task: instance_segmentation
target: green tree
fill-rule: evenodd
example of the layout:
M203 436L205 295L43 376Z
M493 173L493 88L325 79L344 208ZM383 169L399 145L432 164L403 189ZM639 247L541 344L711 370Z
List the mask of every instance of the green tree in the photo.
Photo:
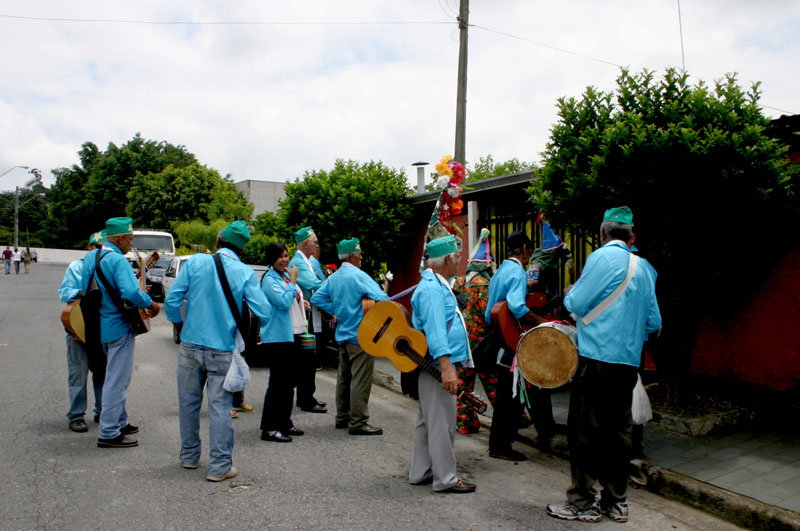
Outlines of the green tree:
M164 228L175 222L192 220L211 221L217 219L240 219L249 220L252 215L253 207L232 183L222 178L216 170L210 169L196 162L188 166L180 168L170 165L160 172L145 174L138 172L128 193L127 214L135 220L138 227L147 228Z
M780 250L779 228L796 226L798 199L796 193L798 167L789 167L783 156L787 149L764 133L768 122L757 105L761 94L757 83L748 92L739 87L734 74L715 82L712 91L701 81L691 87L688 75L669 68L661 79L648 70L634 75L622 69L614 94L588 87L580 100L565 97L558 100L559 120L552 130L539 179L530 186L531 199L553 224L596 237L604 209L625 204L633 209L638 248L658 269L658 297L664 319L664 344L672 351L663 358L675 362L675 371L686 374L700 318L709 314L719 317L743 301L746 289L757 287L759 282L741 282L743 275L750 279L763 279L773 251Z
M306 225L313 227L320 241L324 259L335 260L336 254L335 245L339 240L358 236L364 249L364 270L372 273L378 270L379 263L386 260L395 251L403 233L403 229L411 214L411 207L404 201L410 194L404 171L386 167L380 162L373 161L362 163L350 160L346 161L339 159L331 170L306 171L304 178L286 184L286 198L280 202L284 225L292 232Z
M484 157L480 157L478 162L473 165L469 165L467 169L467 177L464 181L467 183L479 181L491 178L514 174L529 171L534 171L538 168L535 163L522 161L516 158L513 158L501 163L495 163L492 155L489 154Z

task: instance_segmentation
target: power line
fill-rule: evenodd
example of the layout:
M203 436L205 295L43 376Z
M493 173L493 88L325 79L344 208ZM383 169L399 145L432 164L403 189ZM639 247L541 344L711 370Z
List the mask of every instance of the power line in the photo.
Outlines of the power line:
M539 42L515 35L481 26L477 25L471 25L474 27L489 32L530 43L535 45L547 48L564 53L606 64L620 68L624 68L621 65L608 61L576 52Z
M106 23L148 25L181 25L214 26L235 25L242 26L246 25L261 26L299 26L328 25L333 26L342 25L450 25L455 24L456 20L450 21L349 21L329 22L317 21L285 22L243 21L161 21L114 19L93 19L25 16L0 14L0 18L19 19L23 20L57 22L82 23Z

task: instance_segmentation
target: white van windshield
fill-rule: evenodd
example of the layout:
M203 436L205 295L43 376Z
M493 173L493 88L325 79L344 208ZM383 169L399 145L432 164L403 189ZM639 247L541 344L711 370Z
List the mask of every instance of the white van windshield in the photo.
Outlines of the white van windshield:
M134 234L133 247L142 252L155 250L173 253L174 251L172 238L168 236L138 234Z

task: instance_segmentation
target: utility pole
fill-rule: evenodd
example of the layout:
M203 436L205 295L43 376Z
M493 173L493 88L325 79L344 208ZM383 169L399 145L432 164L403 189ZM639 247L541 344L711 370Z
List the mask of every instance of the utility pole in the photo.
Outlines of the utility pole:
M462 164L466 164L465 155L466 106L467 77L468 35L469 13L469 0L460 0L460 10L458 19L460 32L460 39L458 69L457 98L455 142L454 159Z

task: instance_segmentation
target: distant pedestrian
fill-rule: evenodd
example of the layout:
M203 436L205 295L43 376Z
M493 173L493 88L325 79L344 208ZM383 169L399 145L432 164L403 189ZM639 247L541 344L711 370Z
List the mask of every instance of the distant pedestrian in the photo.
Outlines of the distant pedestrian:
M605 212L600 230L601 247L588 257L580 278L565 296L564 302L567 309L577 316L579 355L578 368L572 382L568 420L568 441L571 465L571 485L567 491L567 503L547 505L547 513L556 518L597 523L605 515L617 522L628 521L627 489L632 427L631 406L643 344L647 334L661 328L661 317L655 294L654 278L648 268L642 266L626 245L631 238L633 214L628 207L611 208ZM602 487L598 506L596 486L598 481Z
M8 275L10 274L11 265L13 257L13 251L8 246L3 252L3 257L5 268L5 274Z
M12 259L14 264L15 272L17 274L19 274L20 264L22 260L22 257L20 252L18 248L14 248L13 255Z
M28 246L22 253L22 259L24 266L24 270L25 274L30 274L30 266L32 259L31 251Z

